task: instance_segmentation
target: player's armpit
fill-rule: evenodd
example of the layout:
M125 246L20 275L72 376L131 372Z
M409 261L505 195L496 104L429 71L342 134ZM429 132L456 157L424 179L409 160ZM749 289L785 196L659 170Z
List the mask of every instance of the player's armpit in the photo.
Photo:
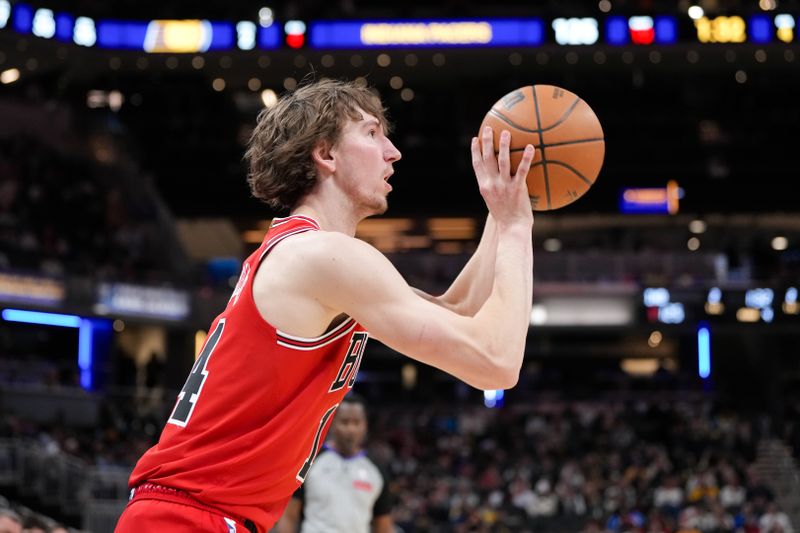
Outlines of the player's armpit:
M274 528L273 533L298 533L299 529L302 507L302 502L299 498L292 497L289 502L282 516Z
M511 388L518 379L521 354L509 354L517 349L519 343L497 333L500 327L492 327L495 321L504 320L503 316L478 318L462 316L429 301L415 293L393 266L382 254L364 242L337 233L325 233L316 238L313 250L302 263L302 278L310 281L306 285L307 296L318 300L323 305L350 315L363 325L373 337L401 353L445 371L475 387L485 389Z

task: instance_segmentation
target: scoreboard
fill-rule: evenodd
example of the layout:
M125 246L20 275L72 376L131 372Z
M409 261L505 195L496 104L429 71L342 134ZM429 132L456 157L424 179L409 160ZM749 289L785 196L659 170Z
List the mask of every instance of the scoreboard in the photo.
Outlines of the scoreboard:
M795 43L796 14L763 12L746 15L732 14L712 16L692 10L681 15L644 13L626 15L610 14L601 16L565 17L547 17L386 20L289 20L281 24L273 19L271 10L264 8L254 20L227 21L191 20L122 20L94 19L60 10L55 2L49 7L34 7L24 2L0 1L0 28L45 39L51 39L83 46L160 53L194 53L217 50L238 50L293 48L307 48L323 50L352 49L487 47L535 48L545 46L666 46L689 43L714 45L722 43L785 44Z

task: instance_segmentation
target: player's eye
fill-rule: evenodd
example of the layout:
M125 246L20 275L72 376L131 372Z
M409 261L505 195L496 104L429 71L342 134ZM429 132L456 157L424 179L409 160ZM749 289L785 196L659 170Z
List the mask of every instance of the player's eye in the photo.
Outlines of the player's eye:
M370 131L369 129L369 134L371 137L375 137L376 133L376 131L375 129L371 129Z

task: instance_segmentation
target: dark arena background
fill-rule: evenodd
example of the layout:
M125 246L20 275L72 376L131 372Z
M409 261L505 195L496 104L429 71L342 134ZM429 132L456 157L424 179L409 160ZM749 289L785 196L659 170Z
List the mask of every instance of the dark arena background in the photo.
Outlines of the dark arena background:
M371 341L354 389L369 402L369 449L389 474L397 532L791 532L800 528L800 480L796 461L800 436L800 169L800 48L797 44L800 2L785 0L522 2L337 0L282 3L233 2L0 0L0 506L21 514L27 531L111 532L128 497L127 478L137 458L156 440L213 319L226 305L244 258L258 246L272 218L279 215L249 196L243 154L258 111L305 80L332 77L356 80L377 89L395 126L391 137L401 152L386 215L364 221L357 235L385 253L412 285L442 293L476 247L486 214L470 165L469 142L492 104L514 88L540 83L563 87L582 97L596 112L604 129L607 155L597 183L583 198L560 210L536 213L534 231L534 305L520 384L508 391L478 391Z

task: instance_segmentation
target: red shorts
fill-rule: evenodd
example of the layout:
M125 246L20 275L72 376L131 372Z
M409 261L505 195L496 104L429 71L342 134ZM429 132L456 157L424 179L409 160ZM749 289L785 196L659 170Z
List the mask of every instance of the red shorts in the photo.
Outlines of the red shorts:
M257 530L251 521L238 517L227 516L221 511L203 504L184 491L149 484L145 484L133 490L133 496L123 512L115 528L115 533L133 533L169 531L171 533L257 533Z

